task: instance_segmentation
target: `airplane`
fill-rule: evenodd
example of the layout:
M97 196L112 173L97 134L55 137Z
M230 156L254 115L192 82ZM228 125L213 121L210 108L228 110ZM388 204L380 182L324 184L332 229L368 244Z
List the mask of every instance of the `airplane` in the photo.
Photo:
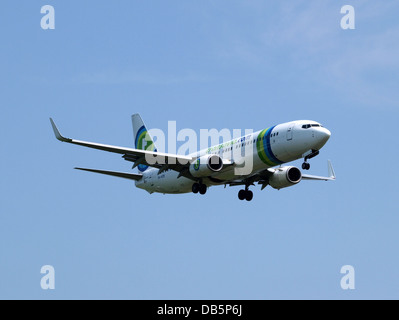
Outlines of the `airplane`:
M132 169L138 168L138 173L131 173L82 168L74 168L79 170L128 179L135 181L136 187L145 190L149 193L174 194L191 193L205 195L211 186L243 186L238 195L239 200L252 201L253 193L249 188L257 183L264 189L269 185L273 188L278 190L296 185L303 180L331 181L337 179L332 165L328 160L328 168L329 176L325 177L303 174L300 169L294 166L283 165L296 160L303 159L302 170L310 170L309 160L317 156L330 137L332 133L318 122L307 120L294 121L280 124L253 133L188 155L181 155L158 152L156 146L139 114L133 114L132 119L135 148L128 148L95 143L66 138L61 134L52 118L50 120L55 135L58 140L64 142L122 155L123 159L134 164ZM252 164L249 171L243 174L235 169L244 168L247 162Z

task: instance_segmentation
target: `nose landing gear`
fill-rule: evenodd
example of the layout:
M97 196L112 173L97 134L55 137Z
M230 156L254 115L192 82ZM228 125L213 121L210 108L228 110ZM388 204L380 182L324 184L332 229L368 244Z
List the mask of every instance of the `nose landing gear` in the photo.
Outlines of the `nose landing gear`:
M310 168L310 164L306 162L305 161L302 165L302 169L305 170L309 170Z
M309 170L310 168L310 164L307 162L308 160L313 158L317 156L320 152L317 150L311 150L311 153L305 156L304 159L304 163L302 165L302 169L305 170Z

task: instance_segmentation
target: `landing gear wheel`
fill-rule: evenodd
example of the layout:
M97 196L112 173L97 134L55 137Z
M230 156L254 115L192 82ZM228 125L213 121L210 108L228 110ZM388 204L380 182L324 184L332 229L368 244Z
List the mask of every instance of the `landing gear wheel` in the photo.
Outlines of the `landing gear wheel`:
M207 191L207 186L205 184L201 184L199 187L199 192L201 195L205 195Z
M305 170L309 170L310 168L310 164L306 162L302 164L302 169Z
M198 183L194 183L192 187L192 191L194 194L198 194L198 193L200 190L200 185Z
M253 198L253 192L249 190L240 190L238 194L238 196L239 200L243 201L244 200L251 201Z
M253 192L248 190L247 192L246 190L246 195L245 199L248 201L252 201L253 197Z
M240 199L241 201L246 199L246 191L244 190L240 190L238 194L239 201Z

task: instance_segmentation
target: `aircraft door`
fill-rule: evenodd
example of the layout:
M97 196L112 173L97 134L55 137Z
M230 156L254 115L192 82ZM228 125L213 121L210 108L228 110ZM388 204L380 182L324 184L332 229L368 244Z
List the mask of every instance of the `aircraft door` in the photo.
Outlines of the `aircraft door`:
M287 130L287 141L289 141L293 140L293 134L294 124L290 124Z

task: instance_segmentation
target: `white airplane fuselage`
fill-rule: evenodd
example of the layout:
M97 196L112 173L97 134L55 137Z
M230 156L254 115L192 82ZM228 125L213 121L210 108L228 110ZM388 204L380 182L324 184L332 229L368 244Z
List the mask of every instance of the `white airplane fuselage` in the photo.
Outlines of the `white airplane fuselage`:
M201 179L201 182L209 187L215 185L223 185L225 181L229 181L242 178L265 170L274 167L293 161L304 158L313 152L318 152L327 142L331 135L330 131L314 121L301 120L281 124L262 130L192 154L189 156L196 157L200 157L211 154L215 154L224 160L229 161L235 165L227 166L220 171L214 173L209 177ZM179 172L171 170L160 173L160 169L148 167L142 174L143 176L141 180L135 182L137 188L143 189L150 193L177 194L192 192L193 180L185 177L179 176ZM237 174L236 169L241 167L244 170L250 168L250 172L245 172L245 174Z

